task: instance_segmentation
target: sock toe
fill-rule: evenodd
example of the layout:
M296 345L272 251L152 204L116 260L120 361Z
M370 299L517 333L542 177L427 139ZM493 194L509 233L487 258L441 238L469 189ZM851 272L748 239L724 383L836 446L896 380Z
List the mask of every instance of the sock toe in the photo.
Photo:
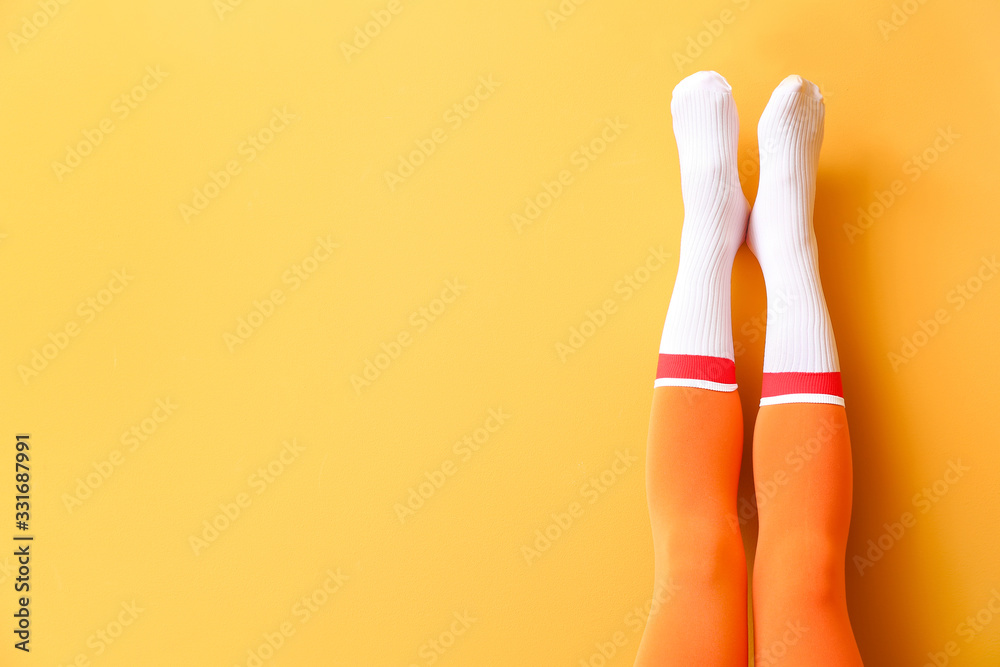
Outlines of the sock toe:
M812 153L815 159L822 141L825 105L818 86L798 75L793 75L784 79L774 90L760 118L758 125L758 137L761 165L783 154L787 159L790 151Z
M696 90L707 91L713 91L722 93L731 94L732 90L730 85L723 76L714 71L700 71L690 75L679 82L673 90L673 96Z
M822 101L823 97L819 90L818 86L810 81L798 75L790 75L783 80L776 88L774 93L794 94L799 93Z

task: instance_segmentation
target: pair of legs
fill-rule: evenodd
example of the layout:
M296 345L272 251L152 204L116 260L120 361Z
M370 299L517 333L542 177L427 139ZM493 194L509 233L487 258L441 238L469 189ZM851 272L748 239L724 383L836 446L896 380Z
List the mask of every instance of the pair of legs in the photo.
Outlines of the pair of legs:
M756 667L857 667L862 665L847 613L843 572L852 496L851 454L836 346L818 272L818 254L812 219L817 161L823 133L824 102L815 84L790 76L774 92L759 122L760 185L752 212L739 184L737 160L738 122L730 85L715 72L699 72L682 81L674 90L671 108L678 147L685 214L678 271L661 342L647 450L647 492L655 549L655 586L673 593L648 619L636 662L636 667L735 667L748 665L746 561L737 516L737 491L743 444L742 412L736 384L731 323L730 287L733 258L745 239L762 267L769 303L761 405L754 430L753 461L760 532L753 570L754 653Z

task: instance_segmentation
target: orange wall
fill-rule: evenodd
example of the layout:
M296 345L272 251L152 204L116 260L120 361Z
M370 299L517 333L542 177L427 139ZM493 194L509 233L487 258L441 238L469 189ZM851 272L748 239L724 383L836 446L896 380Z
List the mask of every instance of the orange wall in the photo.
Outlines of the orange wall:
M464 3L373 0L335 3L208 0L70 2L46 18L33 0L11 0L0 13L0 233L0 308L4 313L1 437L30 432L34 447L33 651L29 658L0 646L0 664L177 665L246 665L268 633L290 630L266 665L581 665L620 632L611 665L631 665L651 588L653 558L641 468L657 346L675 272L682 211L668 100L674 83L697 69L716 69L731 81L741 115L744 188L752 201L756 185L756 121L774 85L793 72L821 84L828 104L816 202L823 277L840 347L854 448L855 508L847 565L851 615L868 666L918 665L951 648L950 666L1000 665L1000 621L987 605L1000 587L998 404L1000 281L984 263L999 253L1000 8L986 0L905 2L863 2L811 3L753 0L674 3L549 0ZM758 399L765 300L759 268L744 249L733 275L738 374L748 427ZM0 607L6 639L14 602L10 569L0 569ZM132 601L143 611L108 645L96 633L110 631ZM608 485L592 482L618 458L632 462ZM592 160L579 150L603 134L613 141ZM37 375L24 374L36 350L53 354ZM604 323L583 340L571 336L591 315ZM399 164L421 145L429 152L413 170ZM899 538L884 534L908 511L913 517ZM872 541L886 551L859 570ZM748 448L741 495L751 495ZM67 149L96 141L77 162ZM970 633L967 616L989 620ZM113 297L99 310L78 304ZM135 426L145 440L121 439Z

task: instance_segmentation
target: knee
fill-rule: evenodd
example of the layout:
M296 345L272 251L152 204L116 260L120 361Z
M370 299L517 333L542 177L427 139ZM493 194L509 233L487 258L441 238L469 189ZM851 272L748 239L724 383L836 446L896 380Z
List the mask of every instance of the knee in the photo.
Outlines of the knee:
M745 578L745 557L738 524L734 525L721 515L696 518L686 517L661 528L654 536L654 541L657 564L678 581L698 585L702 584L712 586L732 581L735 576Z
M770 596L779 597L784 604L793 603L798 606L825 607L843 604L845 596L844 550L832 541L816 535L791 535L776 544L759 542L754 567L754 580L755 596L765 603Z

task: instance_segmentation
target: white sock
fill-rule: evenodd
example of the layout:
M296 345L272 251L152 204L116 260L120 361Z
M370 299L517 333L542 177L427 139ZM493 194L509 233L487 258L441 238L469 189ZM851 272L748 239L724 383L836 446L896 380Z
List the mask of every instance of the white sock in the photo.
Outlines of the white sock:
M824 104L817 86L797 76L789 76L775 89L759 121L760 174L758 194L749 222L746 242L759 261L766 284L768 307L761 406L779 403L829 403L843 405L839 362L834 335L819 275L817 244L813 226L813 212L818 158L823 136Z
M740 187L737 162L738 120L730 85L717 72L703 71L688 76L674 87L671 105L674 132L678 148L684 213L678 270L662 334L655 386L687 386L722 391L736 391L736 384L731 320L731 276L734 257L744 238L749 207Z

